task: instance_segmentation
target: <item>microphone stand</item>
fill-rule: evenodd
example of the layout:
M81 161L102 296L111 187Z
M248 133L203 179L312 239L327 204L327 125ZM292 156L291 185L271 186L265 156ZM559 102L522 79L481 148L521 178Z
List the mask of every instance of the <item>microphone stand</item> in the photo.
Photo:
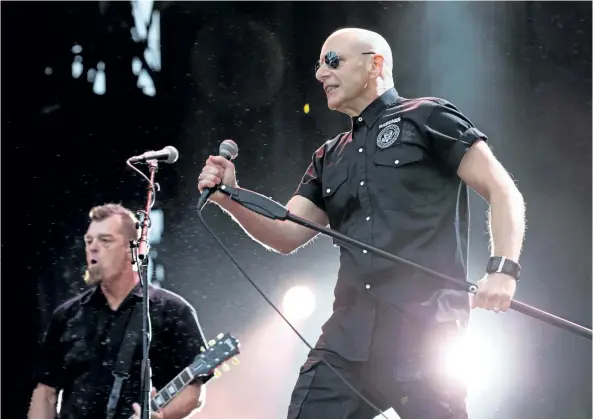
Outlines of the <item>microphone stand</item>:
M456 289L474 294L478 291L478 286L470 282L460 280L435 271L413 262L349 237L341 233L291 214L285 207L260 194L250 191L225 185L219 185L218 190L228 196L234 201L256 213L274 220L287 220L333 238L391 261L411 266L431 275L442 279L452 284ZM512 300L510 305L511 309L585 338L592 340L592 330L581 325L569 321L518 301Z
M149 349L151 336L149 312L149 300L148 295L149 291L148 276L146 273L141 271L147 267L147 257L149 248L148 237L148 230L150 227L150 212L155 200L155 184L154 182L155 174L158 169L158 162L155 158L154 160L147 160L146 163L149 168L149 184L147 192L147 198L144 212L144 216L140 224L141 228L141 235L137 245L138 249L137 255L139 260L138 268L142 289L142 315L143 319L142 334L142 351L143 355L141 367L141 419L149 419L150 415L151 369L149 355Z

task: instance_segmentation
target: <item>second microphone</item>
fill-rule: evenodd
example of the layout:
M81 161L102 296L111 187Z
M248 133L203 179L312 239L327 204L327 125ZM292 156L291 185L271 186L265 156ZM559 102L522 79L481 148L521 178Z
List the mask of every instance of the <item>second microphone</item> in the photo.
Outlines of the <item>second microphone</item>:
M232 160L236 158L238 154L238 146L233 140L227 139L222 142L219 147L219 155L227 159L228 160ZM210 196L217 188L204 188L201 196L198 202L197 208L200 212L207 202Z

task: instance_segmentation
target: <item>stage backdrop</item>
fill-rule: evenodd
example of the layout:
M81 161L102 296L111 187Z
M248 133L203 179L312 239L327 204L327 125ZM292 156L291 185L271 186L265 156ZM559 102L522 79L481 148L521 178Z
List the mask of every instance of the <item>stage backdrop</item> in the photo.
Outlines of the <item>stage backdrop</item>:
M215 418L222 404L250 388L266 389L263 374L272 349L283 347L272 335L262 338L261 331L277 320L274 313L238 272L196 218L197 176L206 157L217 152L220 141L232 137L241 148L236 164L240 184L283 202L291 197L317 146L350 127L348 117L328 111L322 90L313 77L313 66L325 37L339 27L358 26L381 32L393 47L397 90L406 97L441 96L456 104L489 137L492 148L516 180L527 202L528 227L517 299L581 323L591 324L591 3L298 2L294 3L168 2L132 6L129 2L2 3L2 137L3 365L14 367L2 409L12 418L25 417L40 338L54 308L83 289L84 252L82 238L91 206L116 201L136 210L143 206L146 186L142 179L124 165L127 157L173 144L181 153L176 165L161 165L157 178L161 188L154 208L160 218L155 227L151 269L152 282L185 296L195 307L208 338L227 330L243 337L252 360L212 385L210 404L199 418ZM473 317L494 348L493 364L512 357L511 366L499 365L496 380L489 376L487 396L469 398L473 418L587 418L591 416L591 342L511 312L498 317L479 312ZM290 257L279 256L258 246L214 206L207 206L204 217L271 299L278 303L292 285L306 285L315 291L318 307L305 332L314 341L331 306L338 252L326 238ZM275 388L252 395L262 409L243 418L272 419L283 417L294 380L307 348L295 340L295 348L275 351L274 356L289 366ZM485 202L472 194L470 280L478 281L488 257ZM255 412L256 407L243 405L244 412Z

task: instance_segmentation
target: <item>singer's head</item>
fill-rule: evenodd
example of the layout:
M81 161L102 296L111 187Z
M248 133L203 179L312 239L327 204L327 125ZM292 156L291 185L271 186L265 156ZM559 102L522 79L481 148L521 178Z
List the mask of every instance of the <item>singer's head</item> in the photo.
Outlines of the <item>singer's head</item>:
M390 46L382 36L374 32L357 28L345 28L332 33L323 45L319 58L315 66L315 76L323 85L329 108L353 116L360 115L365 108L375 99L394 86L393 75L393 60Z
M111 283L120 280L129 280L135 277L130 248L130 240L137 240L140 232L136 227L137 219L133 212L118 204L111 203L92 208L89 214L90 223L84 238L87 268L84 279L89 284Z

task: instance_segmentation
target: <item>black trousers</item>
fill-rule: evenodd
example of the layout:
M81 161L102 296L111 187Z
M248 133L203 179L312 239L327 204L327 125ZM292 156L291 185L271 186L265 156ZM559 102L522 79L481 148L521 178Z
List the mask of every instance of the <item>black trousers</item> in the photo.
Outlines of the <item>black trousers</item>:
M458 337L461 331L456 323L442 324L436 327L423 328L404 319L382 316L376 320L375 329L369 360L362 362L349 361L324 345L323 335L316 346L317 352L311 351L299 374L291 399L287 419L372 419L380 414L357 395L320 359L320 355L351 384L382 411L393 408L402 419L467 419L466 399L466 389L460 382L444 374L442 347L453 338Z

